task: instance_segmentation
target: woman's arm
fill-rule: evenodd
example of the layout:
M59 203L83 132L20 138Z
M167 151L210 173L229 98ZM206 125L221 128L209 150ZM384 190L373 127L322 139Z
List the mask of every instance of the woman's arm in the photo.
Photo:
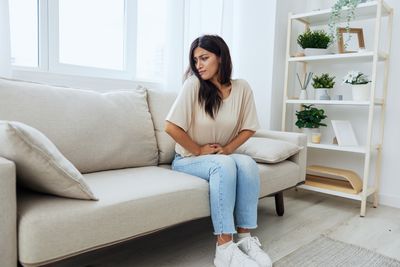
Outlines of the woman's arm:
M198 156L199 155L214 154L217 152L217 148L213 145L207 144L203 146L198 145L197 143L193 141L187 133L181 128L173 123L166 121L165 127L165 131L179 144L187 150L194 155Z
M231 154L240 146L245 142L252 136L254 135L255 131L247 130L242 130L231 142L224 146L220 146L219 144L214 144L218 147L216 147L217 151L217 154L227 154L225 155Z

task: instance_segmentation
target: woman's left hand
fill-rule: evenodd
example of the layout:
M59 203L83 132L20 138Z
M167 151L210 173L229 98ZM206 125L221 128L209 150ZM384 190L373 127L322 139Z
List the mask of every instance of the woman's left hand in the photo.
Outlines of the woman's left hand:
M228 155L232 153L232 151L226 146L222 146L219 144L213 144L213 145L216 149L216 154L223 154Z

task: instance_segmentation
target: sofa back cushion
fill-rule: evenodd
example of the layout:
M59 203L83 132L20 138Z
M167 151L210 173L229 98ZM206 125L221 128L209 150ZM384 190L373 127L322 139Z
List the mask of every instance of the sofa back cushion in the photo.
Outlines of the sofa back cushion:
M147 103L147 94L145 90L111 92L105 93L67 88L55 87L38 84L0 79L0 120L9 120L22 122L37 129L47 136L67 159L82 173L131 167L157 165L158 159L157 145L151 117Z
M152 90L153 89L147 89L148 94L148 98L149 108L151 112L153 120L155 132L157 140L159 152L159 164L169 164L172 162L175 152L175 141L164 131L165 123L165 119L177 96L175 92Z

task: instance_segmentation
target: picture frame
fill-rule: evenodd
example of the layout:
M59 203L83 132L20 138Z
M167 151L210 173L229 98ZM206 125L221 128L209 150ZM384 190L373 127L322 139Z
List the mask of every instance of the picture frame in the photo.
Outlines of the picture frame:
M351 28L348 30L345 28L338 28L339 35L340 37L338 40L338 49L339 53L353 53L358 52L361 50L365 50L365 45L364 40L363 29L361 28ZM345 45L346 40L347 44Z
M359 145L351 124L350 121L346 120L331 120L331 123L333 127L334 133L336 137L338 145L339 146L357 146Z

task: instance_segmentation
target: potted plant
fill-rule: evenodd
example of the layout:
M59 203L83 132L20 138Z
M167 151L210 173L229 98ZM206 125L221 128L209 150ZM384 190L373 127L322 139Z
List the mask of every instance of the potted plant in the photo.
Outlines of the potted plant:
M335 83L334 78L335 80L335 76L331 76L330 77L328 73L324 73L319 76L314 76L312 86L314 87L315 91L315 99L318 100L330 100L330 96L328 91L334 87Z
M346 83L351 85L352 91L352 97L354 101L365 101L369 100L370 92L370 87L369 83L371 82L368 78L368 76L363 73L359 71L349 71L345 77L343 83Z
M320 143L321 135L319 128L321 126L327 126L326 124L321 122L323 119L327 118L323 109L319 109L312 106L314 105L305 105L301 105L303 109L300 111L296 111L297 120L295 124L298 128L302 129L307 136L308 142Z
M297 39L297 43L304 49L304 53L306 56L319 55L323 55L328 53L327 50L329 44L331 40L328 34L323 30L318 30L314 31L308 30L302 34L299 35Z
M345 27L348 31L350 28L350 23L355 17L355 11L359 3L367 2L364 0L337 0L335 4L332 6L332 10L329 19L328 28L329 26L329 36L332 42L339 40L340 36L337 28L339 23L345 18L346 23ZM344 41L345 48L349 39L348 39Z

